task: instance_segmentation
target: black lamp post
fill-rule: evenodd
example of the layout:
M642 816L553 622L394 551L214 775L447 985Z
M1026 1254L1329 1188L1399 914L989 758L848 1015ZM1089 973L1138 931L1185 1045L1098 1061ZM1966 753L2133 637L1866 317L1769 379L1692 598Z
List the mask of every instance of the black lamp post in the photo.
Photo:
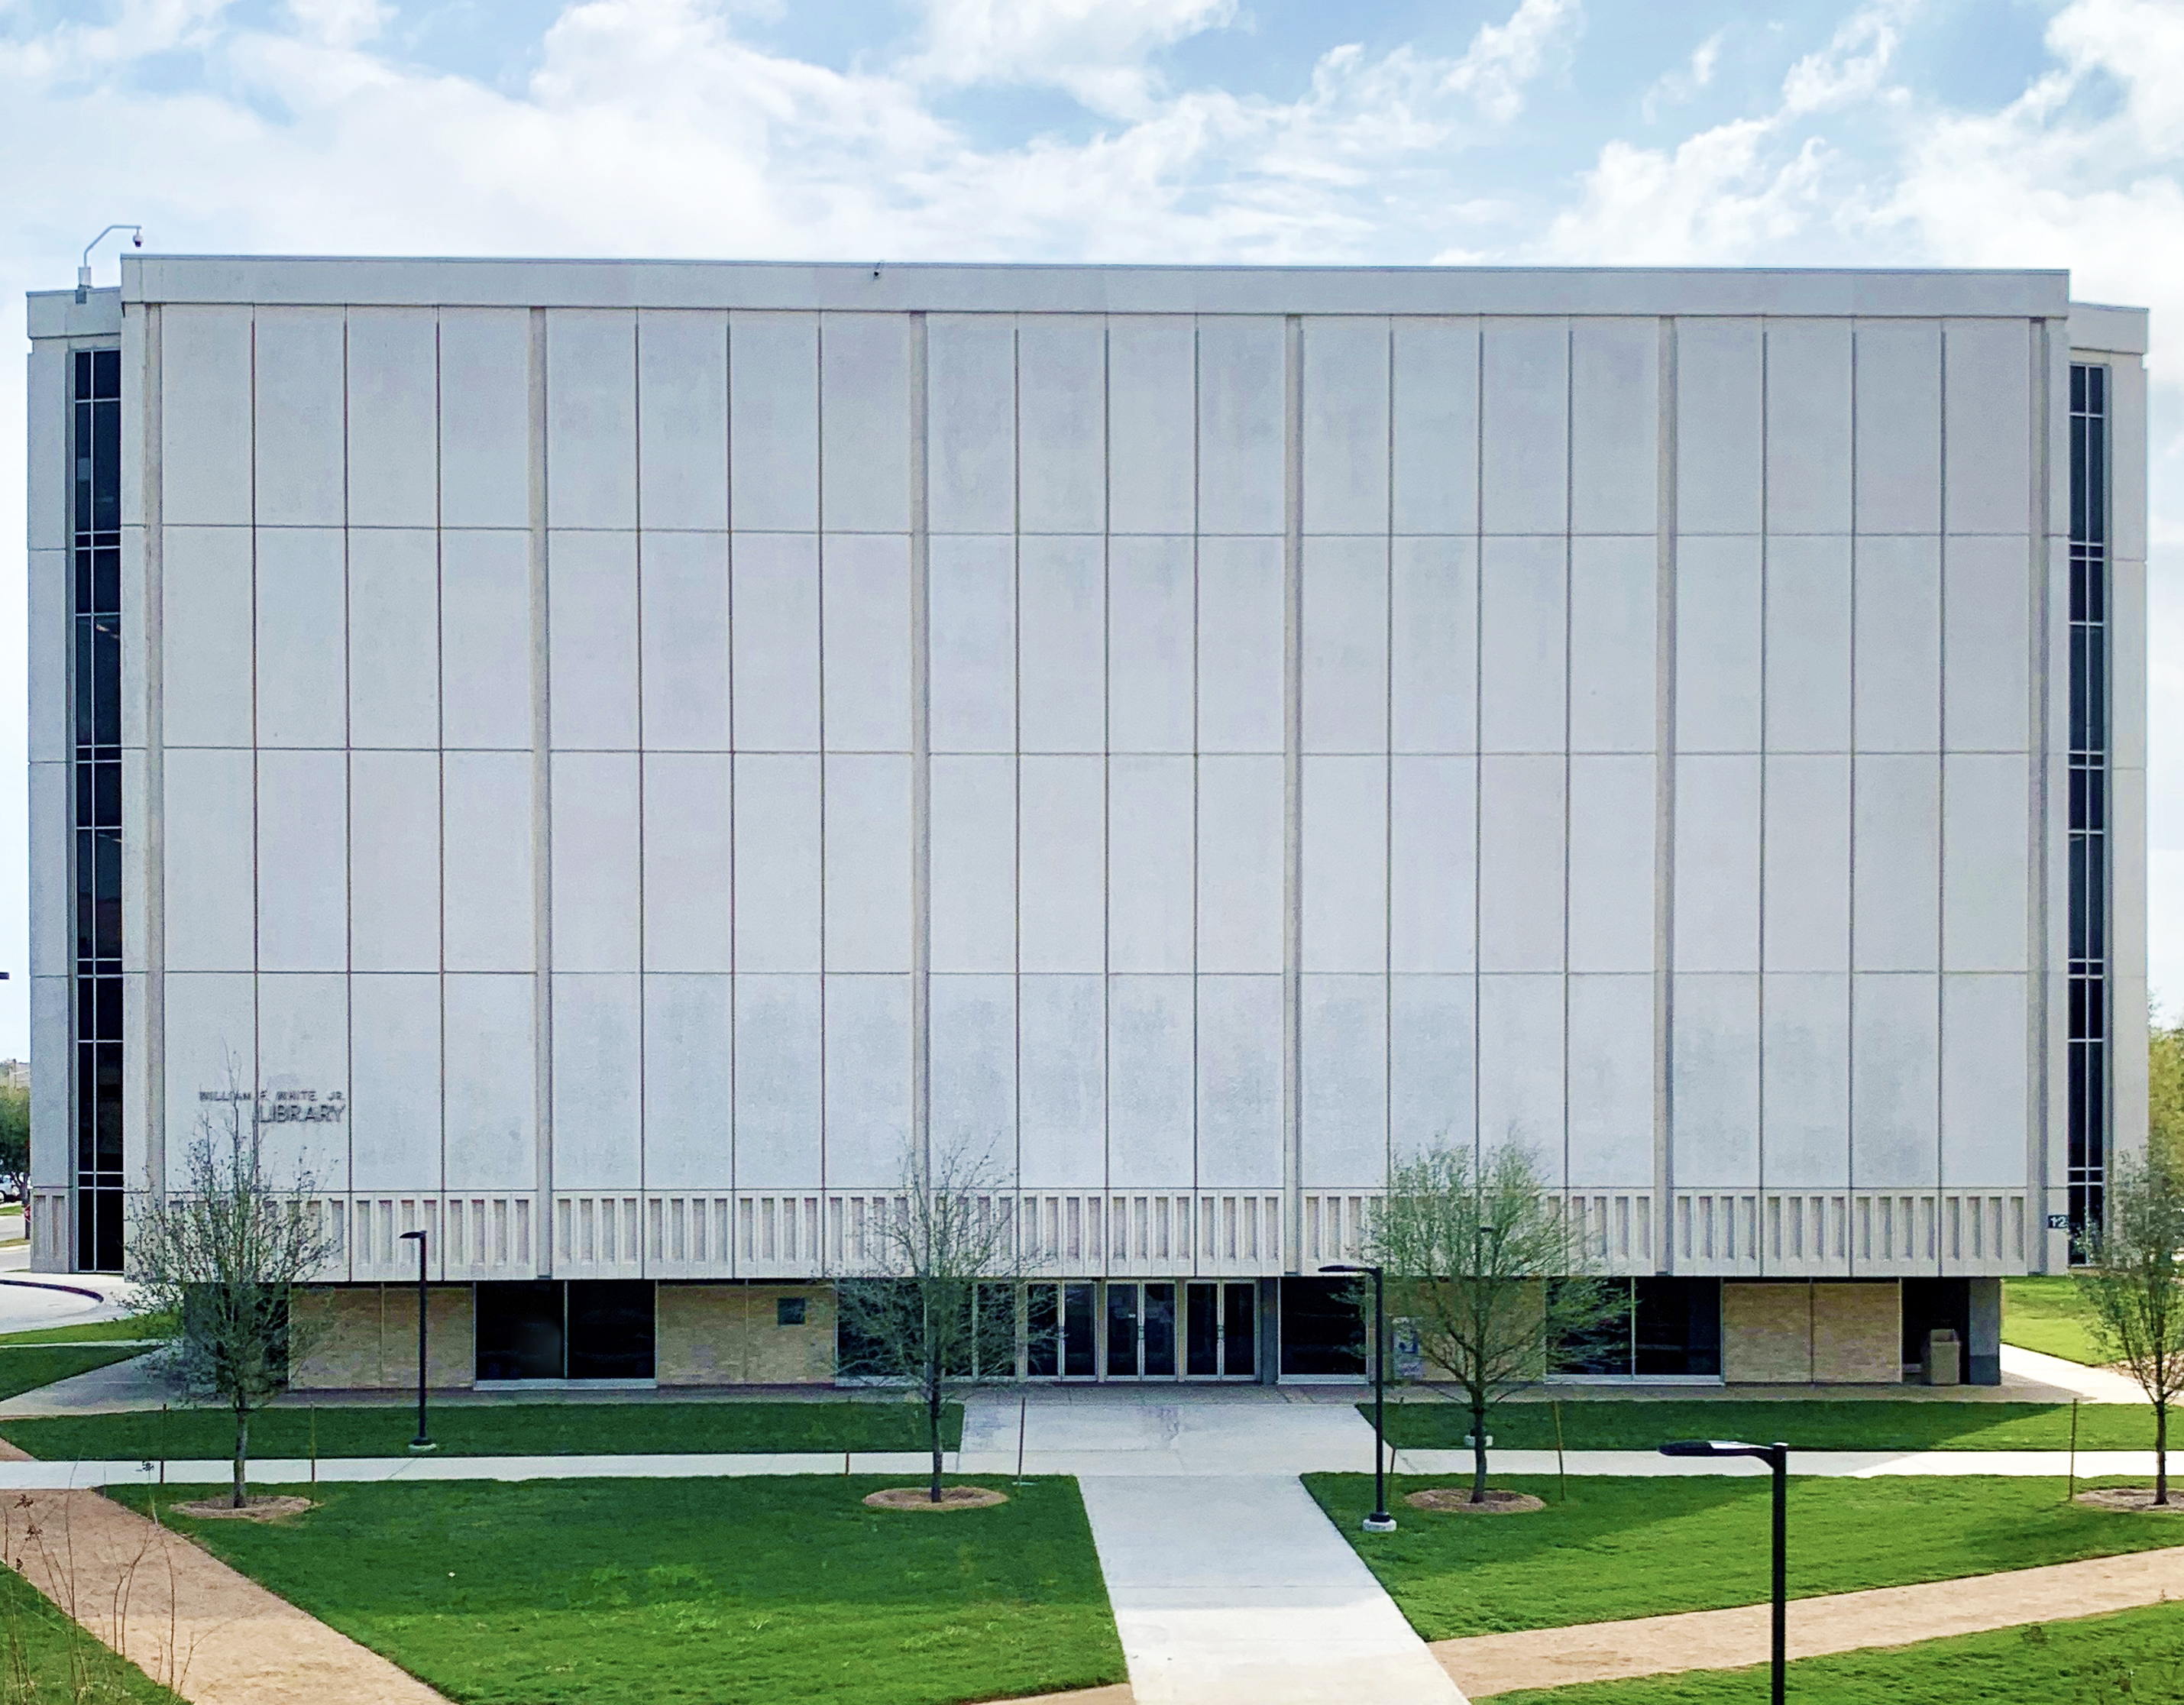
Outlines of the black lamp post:
M427 1432L427 1234L423 1229L401 1234L401 1240L415 1240L418 1251L419 1366L417 1435L408 1447L414 1451L436 1448Z
M1318 1269L1323 1273L1371 1274L1374 1297L1373 1346L1374 1433L1375 1438L1375 1507L1365 1519L1362 1526L1370 1533L1395 1532L1398 1524L1388 1511L1385 1489L1384 1409L1385 1352L1384 1293L1384 1269L1379 1265L1328 1264Z
M1784 1705L1786 1692L1786 1466L1789 1446L1781 1441L1765 1446L1726 1440L1687 1440L1663 1444L1658 1448L1663 1456L1679 1457L1750 1457L1768 1463L1772 1471L1772 1536L1771 1705Z

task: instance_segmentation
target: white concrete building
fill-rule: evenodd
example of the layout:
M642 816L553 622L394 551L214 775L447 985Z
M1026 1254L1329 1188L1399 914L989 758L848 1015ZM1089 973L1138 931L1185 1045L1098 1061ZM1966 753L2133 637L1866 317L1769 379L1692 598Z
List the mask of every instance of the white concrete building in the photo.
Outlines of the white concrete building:
M212 1098L239 1091L326 1188L356 1331L343 1382L396 1378L413 1225L446 1285L449 1377L826 1377L826 1292L914 1145L989 1151L1051 1287L1028 1306L1064 1326L1034 1375L1303 1377L1357 1365L1314 1269L1345 1256L1392 1156L1437 1141L1529 1144L1638 1297L1632 1344L1602 1374L1892 1379L1930 1325L1955 1324L1992 1378L1999 1275L2062 1268L2112 1152L2144 1128L2144 314L2070 304L2064 274L1117 269L125 257L120 290L32 296L30 406L36 1264L114 1266L131 1190L156 1189Z

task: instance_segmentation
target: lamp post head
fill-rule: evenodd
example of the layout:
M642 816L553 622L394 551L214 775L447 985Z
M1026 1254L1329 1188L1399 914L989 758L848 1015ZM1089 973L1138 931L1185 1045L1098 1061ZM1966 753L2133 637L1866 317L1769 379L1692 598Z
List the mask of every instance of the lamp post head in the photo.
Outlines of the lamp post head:
M1786 1444L1758 1445L1742 1441L1692 1440L1667 1442L1658 1446L1658 1453L1664 1457L1709 1458L1747 1457L1771 1461L1780 1453L1786 1454L1790 1447Z
M1368 1274L1376 1275L1383 1270L1375 1265L1347 1263L1322 1264L1318 1270L1323 1274Z
M426 1239L426 1233L422 1229L400 1234L398 1240L416 1240L421 1243Z

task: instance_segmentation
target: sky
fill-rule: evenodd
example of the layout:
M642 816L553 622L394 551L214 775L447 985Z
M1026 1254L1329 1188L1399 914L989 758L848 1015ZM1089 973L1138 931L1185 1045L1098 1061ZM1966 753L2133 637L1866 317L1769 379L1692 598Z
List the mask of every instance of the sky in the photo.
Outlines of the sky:
M2184 319L2184 8L2177 0L1782 0L1763 8L1720 0L0 0L0 304L71 283L81 246L110 220L142 221L148 251L1138 262L2064 267L2076 299L2152 308L2151 961L2156 996L2184 1007L2184 373L2164 362L2164 329ZM0 556L0 1057L27 1051L22 556ZM21 366L0 363L0 469L23 465ZM0 536L21 537L21 482L0 476ZM110 238L96 281L117 278Z

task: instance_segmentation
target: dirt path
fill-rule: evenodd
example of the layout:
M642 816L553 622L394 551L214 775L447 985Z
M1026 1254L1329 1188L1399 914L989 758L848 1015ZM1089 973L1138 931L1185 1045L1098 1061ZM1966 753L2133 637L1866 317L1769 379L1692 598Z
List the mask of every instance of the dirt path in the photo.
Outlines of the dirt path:
M2098 1614L2184 1597L2184 1546L1951 1580L1796 1600L1788 1604L1788 1654L1792 1659ZM1430 1648L1461 1690L1472 1699L1529 1688L1764 1663L1769 1656L1769 1607L1758 1606L1440 1641Z
M21 1493L7 1498L3 1513L8 1557L20 1563L30 1580L109 1646L197 1705L445 1705L442 1695L167 1530L93 1491Z

